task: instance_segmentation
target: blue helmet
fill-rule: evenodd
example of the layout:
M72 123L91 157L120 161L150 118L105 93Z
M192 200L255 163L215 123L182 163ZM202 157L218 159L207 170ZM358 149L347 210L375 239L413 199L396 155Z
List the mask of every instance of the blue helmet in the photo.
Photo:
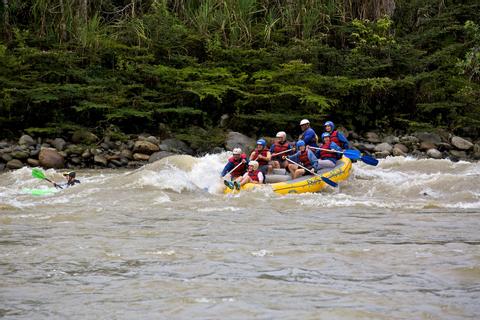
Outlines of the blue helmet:
M325 137L330 137L330 133L326 132L324 132L321 137L322 137L322 139L323 141Z
M305 146L305 142L303 140L299 140L298 142L297 140L296 147L298 148L302 146Z
M266 140L264 139L260 139L255 143L258 145L263 145L261 146L266 147Z
M335 127L333 122L332 121L328 121L324 123L324 126L331 126L332 131L333 131Z

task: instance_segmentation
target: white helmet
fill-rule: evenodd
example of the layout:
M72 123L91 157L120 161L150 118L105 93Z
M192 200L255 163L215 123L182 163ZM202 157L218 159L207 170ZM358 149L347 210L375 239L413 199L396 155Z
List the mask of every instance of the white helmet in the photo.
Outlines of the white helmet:
M259 163L257 161L253 160L249 162L249 167L250 165L254 167L252 168L255 170L257 170L259 166Z
M233 150L233 154L236 155L240 155L242 152L243 151L239 148L234 148Z
M307 124L311 124L310 123L308 119L304 119L300 121L300 126Z
M281 131L277 133L276 136L278 138L286 138L286 133L283 131Z

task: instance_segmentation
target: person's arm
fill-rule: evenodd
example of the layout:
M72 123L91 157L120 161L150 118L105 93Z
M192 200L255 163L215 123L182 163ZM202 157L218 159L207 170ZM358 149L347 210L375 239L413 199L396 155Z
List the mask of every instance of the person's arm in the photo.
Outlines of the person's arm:
M266 157L264 157L266 161L271 161L272 156L270 151L268 151Z
M229 161L225 166L221 174L222 177L224 177L230 170L234 168L234 164L233 163Z
M259 157L255 155L257 154L256 151L253 151L250 156L249 159L250 161L255 160L259 159L257 158Z
M313 140L314 142L315 136L315 135L314 131L309 128L304 132L303 139L305 143L305 144L310 145Z
M342 151L342 147L341 149L335 142L331 142L330 147L332 149L338 151Z
M259 184L263 184L264 178L264 176L262 172L260 170L258 174Z
M298 163L299 159L299 152L296 153L292 155L288 156L287 157L287 158L293 161Z
M337 136L340 142L343 149L348 149L349 147L349 143L345 136L341 133L339 132L338 131Z

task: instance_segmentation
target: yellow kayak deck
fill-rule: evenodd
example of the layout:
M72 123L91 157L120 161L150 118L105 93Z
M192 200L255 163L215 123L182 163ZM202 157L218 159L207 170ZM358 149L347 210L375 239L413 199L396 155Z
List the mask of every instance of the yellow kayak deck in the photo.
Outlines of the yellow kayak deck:
M326 171L325 169L318 172L318 175L306 175L293 180L289 180L281 182L262 184L258 184L248 183L242 186L240 190L231 189L227 187L223 190L225 194L236 193L242 191L260 188L271 188L275 193L282 194L311 193L320 191L328 185L320 177L325 177L337 183L346 180L350 175L352 167L352 163L350 159L346 157L342 157L337 163L335 167Z

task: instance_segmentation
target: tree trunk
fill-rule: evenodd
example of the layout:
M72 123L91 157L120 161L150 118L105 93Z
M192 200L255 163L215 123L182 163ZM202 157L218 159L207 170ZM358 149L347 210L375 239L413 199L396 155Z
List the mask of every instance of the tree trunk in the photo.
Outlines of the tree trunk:
M61 42L65 41L67 37L66 28L66 24L65 11L64 4L63 0L60 0L61 22L60 20L60 38Z

